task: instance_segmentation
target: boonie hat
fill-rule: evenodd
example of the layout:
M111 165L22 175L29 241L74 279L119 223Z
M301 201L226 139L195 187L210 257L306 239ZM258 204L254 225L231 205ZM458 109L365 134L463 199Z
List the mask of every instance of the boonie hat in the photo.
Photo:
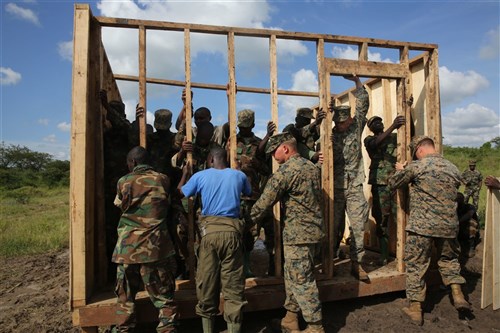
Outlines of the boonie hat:
M240 127L248 128L253 126L254 125L255 117L255 112L249 109L245 109L238 112L238 119L237 126Z
M299 116L303 117L305 118L314 119L313 112L310 108L304 107L296 110L296 115Z
M168 130L171 126L172 117L172 113L170 110L166 109L160 109L155 112L155 114L154 127L158 130Z

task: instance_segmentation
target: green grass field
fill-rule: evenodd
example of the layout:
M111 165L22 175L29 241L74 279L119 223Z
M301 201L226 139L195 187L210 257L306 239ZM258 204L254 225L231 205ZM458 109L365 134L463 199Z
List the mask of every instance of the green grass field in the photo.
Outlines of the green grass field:
M30 254L37 254L60 249L68 247L69 241L69 188L60 188L52 189L38 188L30 193L30 199L25 203L20 203L18 195L12 195L12 191L3 191L0 204L0 213L1 217L0 222L0 256L9 257Z

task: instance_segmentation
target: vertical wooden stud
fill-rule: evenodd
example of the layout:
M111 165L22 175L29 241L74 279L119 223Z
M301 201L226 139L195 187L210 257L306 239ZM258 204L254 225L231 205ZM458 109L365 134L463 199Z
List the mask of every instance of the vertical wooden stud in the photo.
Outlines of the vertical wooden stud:
M146 119L147 115L146 86L147 85L146 80L146 30L144 26L140 26L139 29L139 105L144 108L144 115L138 119L139 123L139 132L140 146L146 148L147 143L146 140L146 129L147 123Z
M228 60L228 80L229 80L227 93L228 103L228 109L229 135L229 151L230 165L233 169L237 167L237 162L236 149L237 145L236 132L236 90L235 67L235 59L234 36L234 32L230 32L227 36Z

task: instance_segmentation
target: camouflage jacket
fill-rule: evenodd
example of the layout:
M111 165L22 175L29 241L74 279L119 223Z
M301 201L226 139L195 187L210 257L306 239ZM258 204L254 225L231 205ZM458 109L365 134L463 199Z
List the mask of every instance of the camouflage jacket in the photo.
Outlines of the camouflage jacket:
M133 171L119 179L117 186L117 193L114 204L121 209L122 213L118 226L118 239L112 257L112 262L123 264L150 263L158 261L174 254L174 247L168 232L166 217L170 206L168 192L170 186L168 177L154 171L149 165L138 165Z
M148 141L147 146L150 155L153 169L158 172L162 173L170 177L172 170L171 159L178 149L174 148L174 141L175 133L168 131L157 131L147 136Z
M237 156L237 160L240 166L240 170L245 173L251 185L252 193L251 200L257 200L261 192L260 188L261 178L269 174L269 170L265 161L265 156L258 153L258 149L261 139L254 135L251 137L243 137L239 134L237 134L237 145L236 150Z
M356 98L356 107L354 121L347 130L343 132L333 129L334 170L334 188L347 188L349 184L355 186L363 183L365 179L364 168L361 146L361 136L367 121L366 117L369 107L369 98L368 94L364 88L358 88L353 93Z
M460 174L456 166L438 154L431 154L419 160L411 162L404 170L397 170L394 175L389 178L389 185L393 190L406 184L410 184L410 215L406 230L424 236L448 238L456 238L458 230L457 203L456 201L457 189L460 184Z
M294 137L297 141L297 145L298 151L302 157L307 159L311 159L315 153L315 143L320 137L317 125L316 127L309 124L301 128L296 128L295 124L288 124L283 130L283 132L290 132Z
M469 189L479 191L481 187L483 178L481 173L479 171L475 170L473 171L468 169L463 172L461 176L462 180L468 190Z
M387 185L388 178L396 171L394 166L397 160L397 133L392 133L377 146L375 143L377 137L373 135L365 137L364 144L371 159L369 176L368 180L368 184L377 185Z
M310 244L320 242L324 235L323 228L323 220L321 203L320 174L320 169L316 167L313 163L301 157L297 154L289 158L289 160L282 164L279 168L271 177L267 183L261 196L253 206L251 212L251 218L257 224L274 204L280 201L283 209L282 219L284 223L283 236L283 244L289 245L304 244Z

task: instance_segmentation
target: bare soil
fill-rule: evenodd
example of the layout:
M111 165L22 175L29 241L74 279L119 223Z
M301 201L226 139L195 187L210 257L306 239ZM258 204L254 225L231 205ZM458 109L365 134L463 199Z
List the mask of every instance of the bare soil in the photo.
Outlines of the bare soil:
M449 290L441 286L435 286L428 289L428 296L424 308L424 323L422 327L412 325L401 312L401 308L406 305L405 293L401 292L326 303L323 306L323 320L326 332L402 332L406 333L419 332L492 332L500 332L500 310L493 311L491 307L480 310L482 249L480 244L476 256L468 262L467 267L472 273L464 274L468 282L464 288L466 296L472 305L473 311L467 314L459 314L451 303ZM13 258L0 258L0 332L79 332L78 328L72 327L71 316L68 305L68 275L69 253L67 249L61 252L42 255ZM250 313L245 314L243 333L273 332L269 326L271 319L283 316L285 311L279 310ZM181 320L180 332L201 332L201 324L199 319ZM154 326L148 325L138 328L139 332L154 332ZM218 317L217 331L223 331L225 327L223 319Z

